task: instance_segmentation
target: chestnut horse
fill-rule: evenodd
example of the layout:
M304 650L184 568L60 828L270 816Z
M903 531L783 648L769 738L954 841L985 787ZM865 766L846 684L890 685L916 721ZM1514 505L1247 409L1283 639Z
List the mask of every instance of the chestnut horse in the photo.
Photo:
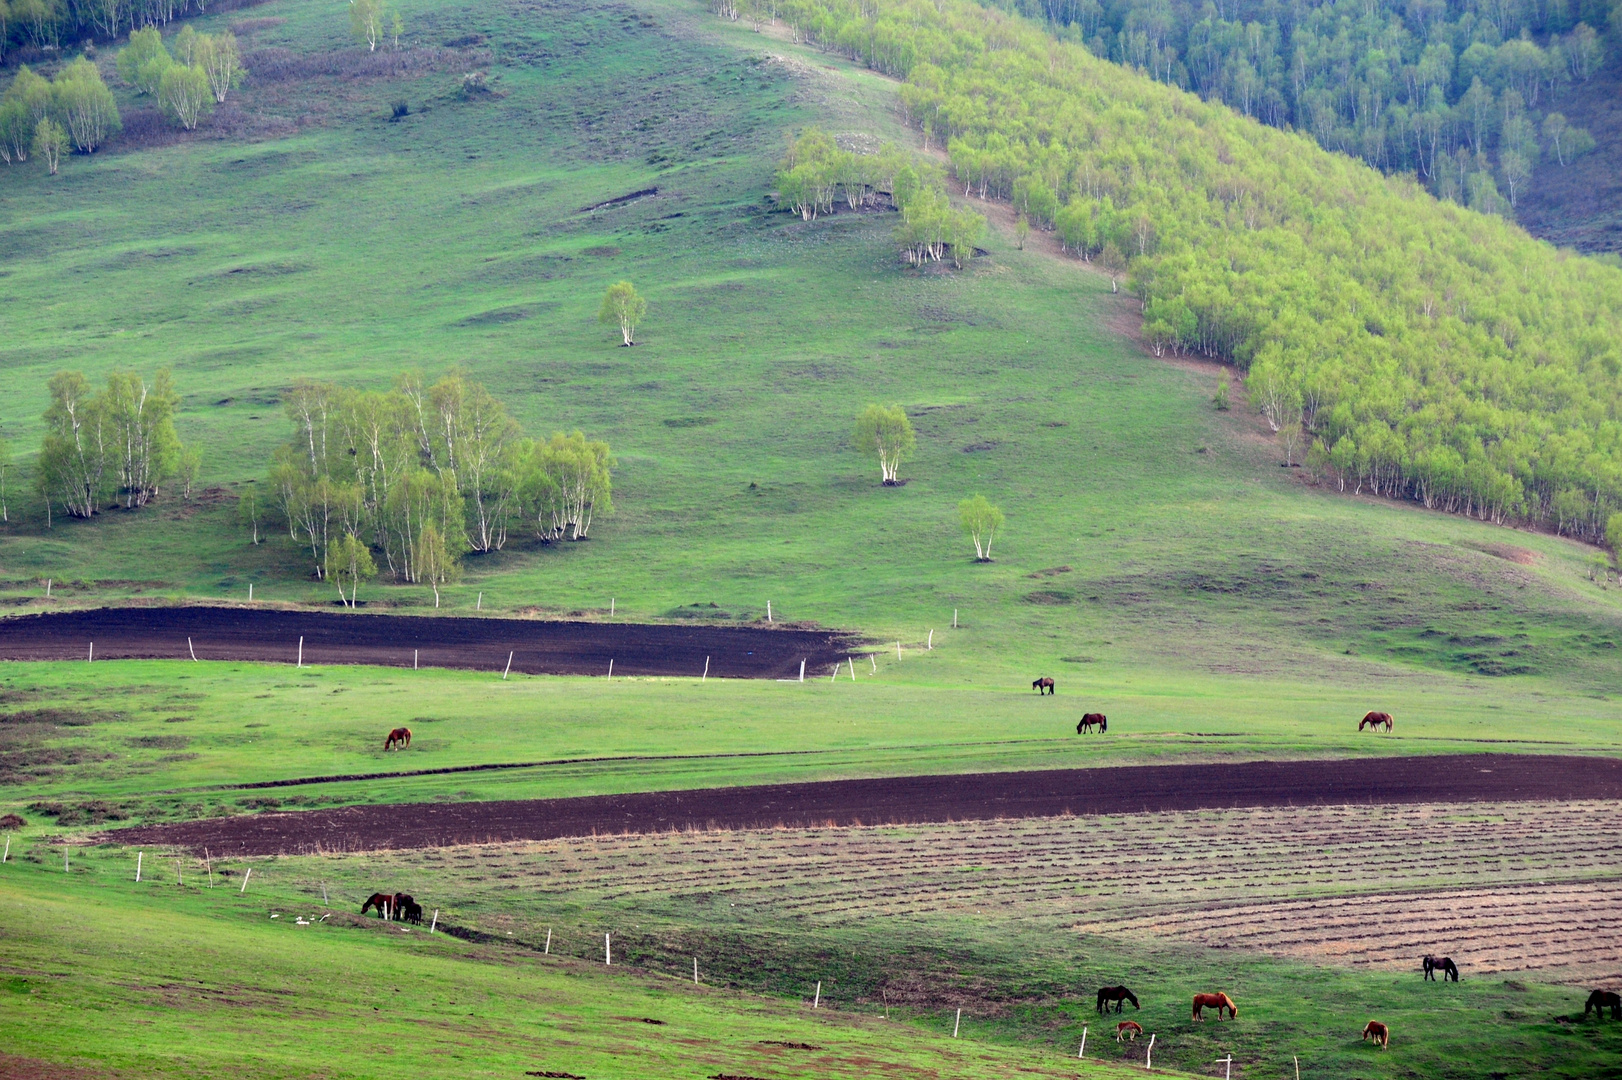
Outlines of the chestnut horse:
M405 727L401 727L392 730L388 735L385 744L385 750L409 748L412 735L410 729Z
M393 894L374 893L364 902L361 914L365 915L371 908L375 907L379 918L384 917L387 912L394 907L395 898Z
M1389 1030L1385 1024L1372 1020L1367 1023L1363 1032L1363 1040L1373 1039L1376 1044L1380 1046L1382 1050L1388 1048L1389 1038Z
M1107 732L1107 720L1104 714L1098 713L1086 713L1082 718L1077 727L1077 734L1090 733L1092 727L1096 724L1101 732Z
M1123 1037L1133 1040L1144 1032L1140 1024L1133 1021L1122 1021L1117 1024L1115 1040L1121 1042Z
M1141 1009L1138 1000L1128 988L1119 985L1101 988L1097 992L1097 1011L1101 1013L1107 1012L1107 1003L1115 1002L1117 1014L1124 1011L1124 1003L1129 1000L1136 1009Z
M1390 713L1371 711L1360 721L1358 731L1363 731L1366 727L1371 730L1378 730L1383 725L1385 732L1391 732L1393 724L1393 718Z
M1055 683L1053 679L1049 677L1042 677L1032 682L1033 688L1038 690L1039 696L1045 693L1050 694L1055 693Z
M1196 1021L1203 1021L1202 1008L1211 1007L1217 1008L1219 1020L1223 1019L1222 1013L1226 1008L1230 1019L1235 1019L1237 1015L1237 1010L1231 998L1224 993L1207 994L1203 993L1194 995L1192 1006L1192 1018Z
M1424 978L1430 980L1434 980L1436 971L1442 972L1442 981L1446 981L1450 978L1456 983L1459 979L1459 971L1454 961L1447 957L1428 956L1423 958Z
M1605 1008L1611 1009L1612 1019L1622 1020L1622 995L1616 992L1596 989L1590 995L1585 1006L1584 1019L1588 1016L1589 1011L1593 1011L1599 1019L1603 1019Z

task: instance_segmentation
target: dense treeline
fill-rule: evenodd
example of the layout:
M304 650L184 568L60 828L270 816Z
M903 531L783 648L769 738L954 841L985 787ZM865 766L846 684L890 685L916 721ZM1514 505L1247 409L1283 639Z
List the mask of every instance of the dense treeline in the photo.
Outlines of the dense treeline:
M1036 224L1059 230L1066 247L1088 259L1113 248L1131 259L1131 283L1143 302L1146 334L1160 346L1231 359L1247 370L1250 395L1276 430L1300 431L1311 441L1307 460L1334 483L1496 520L1527 519L1597 540L1622 497L1622 272L1538 243L1507 222L1434 199L1409 179L1395 178L1094 56L1019 18L957 0L782 0L780 12L811 40L907 80L900 92L907 120L949 145L958 182L979 193L983 154L1006 155L1007 171L985 182L986 193L1013 199Z
M953 209L939 177L927 165L915 165L901 149L887 143L871 154L842 150L828 133L813 127L794 140L781 164L776 180L780 204L809 221L833 211L836 202L843 202L853 211L871 203L876 196L886 196L902 217L894 233L906 259L913 264L942 261L949 254L958 268L971 256L984 231L985 219L971 210Z
M368 392L312 381L297 381L284 404L295 433L275 454L268 480L267 507L298 543L310 549L315 577L328 576L335 560L352 568L361 553L355 543L379 554L388 571L399 580L437 586L451 579L463 554L500 551L512 530L531 527L543 540L585 539L594 516L611 512L611 455L606 443L559 433L544 441L525 438L502 405L479 384L454 373L427 387L418 375L407 374L389 392ZM246 516L257 534L257 516Z
M1414 172L1435 194L1498 213L1506 196L1512 206L1524 194L1539 157L1563 164L1594 147L1588 132L1570 126L1558 106L1565 88L1593 77L1605 62L1609 44L1622 40L1622 0L1214 0L995 0L1002 6L1050 23L1058 35L1085 42L1097 55L1130 66L1272 124L1309 132L1325 147L1360 157L1381 170Z
M163 27L179 19L205 14L212 0L0 0L0 62L14 49L22 49L27 54L39 55L48 50L64 50L85 42L114 39L145 27Z
M54 510L78 518L90 518L107 506L120 503L130 509L145 505L157 494L162 483L180 474L188 485L195 479L196 458L182 449L172 421L180 400L167 368L158 372L150 386L135 372L113 371L99 393L80 372L61 372L49 381L50 404L43 416L46 430L36 464L35 487L45 501L48 519Z

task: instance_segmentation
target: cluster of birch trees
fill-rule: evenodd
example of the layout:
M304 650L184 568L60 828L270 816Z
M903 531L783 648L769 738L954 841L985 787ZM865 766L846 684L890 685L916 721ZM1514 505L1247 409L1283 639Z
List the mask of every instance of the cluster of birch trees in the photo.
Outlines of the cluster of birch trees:
M454 578L464 554L500 551L516 530L531 530L544 541L585 539L595 516L611 512L611 453L606 442L589 440L579 431L542 440L527 439L502 405L482 385L454 372L430 385L415 373L401 375L389 392L366 391L306 380L297 381L284 403L294 434L274 455L265 496L244 494L244 517L257 537L260 513L280 522L294 541L309 549L315 577L349 576L351 586L376 561L397 580L427 585L435 589Z
M240 86L246 75L235 37L229 30L216 34L198 33L188 24L174 36L172 54L155 26L131 32L128 45L118 54L116 65L120 78L139 94L152 96L170 119L186 130L192 130L214 104L224 104L230 91Z
M50 404L43 416L46 430L37 459L34 482L47 507L47 523L54 513L88 519L112 504L131 509L150 503L166 480L179 477L188 488L195 482L199 458L182 447L172 422L180 400L168 369L158 371L150 385L137 372L111 371L99 393L81 372L61 372L49 381Z
M114 99L95 64L81 57L63 66L50 81L22 65L0 98L0 160L8 165L25 162L31 153L44 162L54 175L62 155L76 149L83 153L93 153L121 129L121 119Z
M834 211L836 203L842 202L851 210L859 209L876 196L886 196L903 217L894 234L907 260L914 264L938 262L950 255L959 268L970 255L984 232L985 219L975 211L953 209L940 178L924 164L913 165L908 155L890 143L870 154L843 150L829 134L814 127L797 136L779 167L776 183L780 203L807 221Z

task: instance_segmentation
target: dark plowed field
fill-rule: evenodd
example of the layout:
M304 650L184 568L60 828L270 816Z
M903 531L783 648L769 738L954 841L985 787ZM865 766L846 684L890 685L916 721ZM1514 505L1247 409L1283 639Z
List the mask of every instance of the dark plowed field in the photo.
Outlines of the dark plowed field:
M111 842L186 846L253 855L350 850L402 849L612 833L787 826L903 824L963 820L1263 806L1622 798L1622 759L1553 756L1461 755L1426 757L1156 766L888 778L543 800L358 806L296 813L270 813L191 823L126 829L104 834Z
M707 667L711 678L796 678L803 659L809 671L825 673L857 647L851 636L823 631L732 627L535 621L514 619L347 614L216 607L116 608L0 618L0 660L85 660L94 648L94 659L188 659L242 661L296 663L301 637L304 663L435 667L503 671L511 652L513 673L604 675L612 659L616 675L701 676Z

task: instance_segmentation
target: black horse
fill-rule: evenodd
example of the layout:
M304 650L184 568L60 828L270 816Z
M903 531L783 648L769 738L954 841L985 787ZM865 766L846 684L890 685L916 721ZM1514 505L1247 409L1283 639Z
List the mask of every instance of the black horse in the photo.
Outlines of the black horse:
M1118 985L1099 989L1097 993L1097 1012L1104 1013L1108 1011L1107 1006L1108 1002L1115 1002L1115 1013L1123 1012L1125 1002L1129 1001L1133 1004L1135 1009L1140 1009L1139 1001L1127 987Z
M1442 981L1447 981L1450 977L1453 982L1459 981L1459 972L1457 966L1451 958L1445 957L1427 956L1423 958L1424 975L1425 979L1434 980L1436 971L1442 972Z
M1622 995L1616 992L1596 989L1590 995L1585 1006L1584 1019L1588 1016L1589 1011L1593 1011L1599 1019L1603 1019L1605 1009L1610 1008L1612 1019L1622 1020Z

